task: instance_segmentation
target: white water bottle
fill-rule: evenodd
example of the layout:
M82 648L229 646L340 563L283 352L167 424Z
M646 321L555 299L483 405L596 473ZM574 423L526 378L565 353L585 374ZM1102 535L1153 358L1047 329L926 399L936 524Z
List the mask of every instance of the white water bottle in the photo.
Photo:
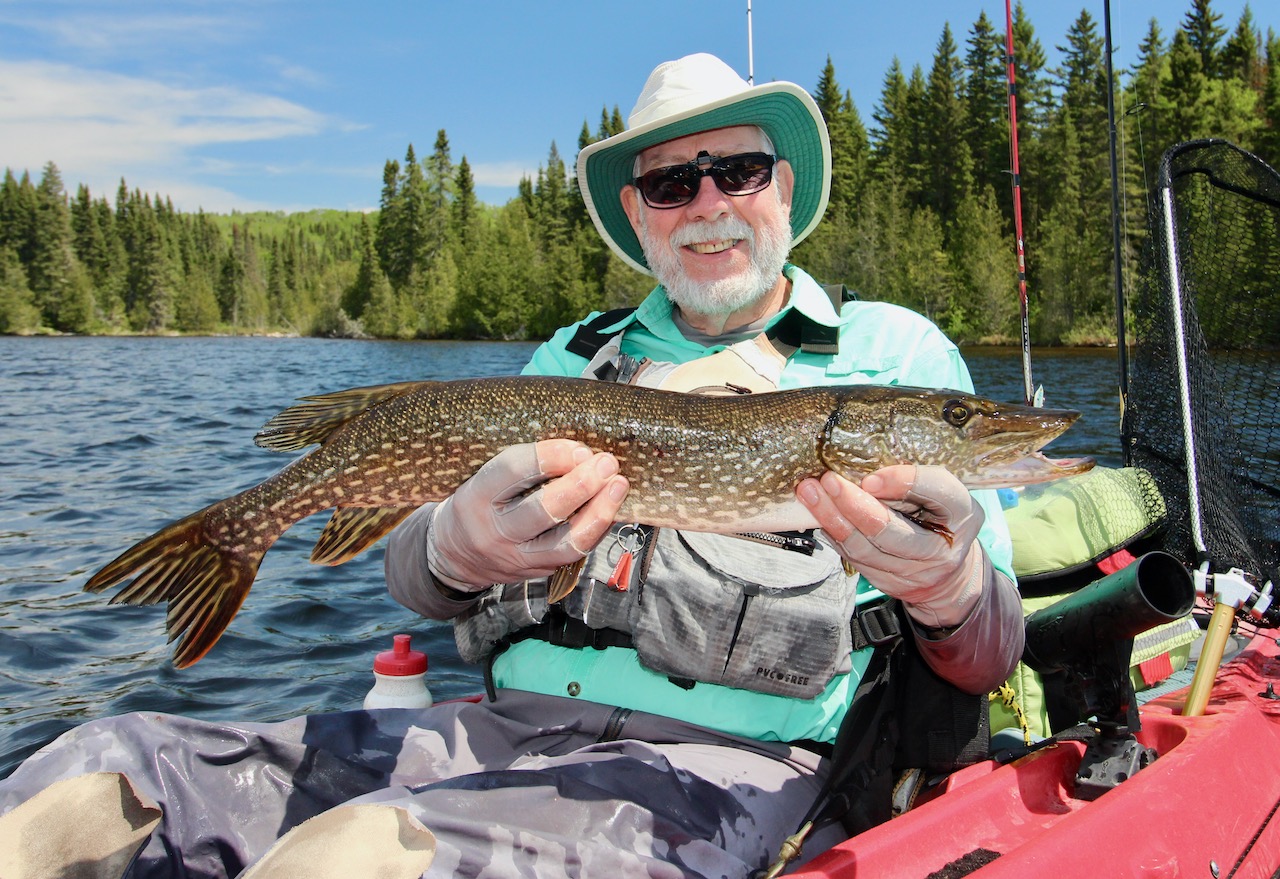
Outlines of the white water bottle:
M426 654L410 649L411 636L407 634L396 634L393 639L393 650L378 653L374 662L375 684L366 696L363 703L364 709L398 708L424 708L433 705L433 700L425 682L425 675L428 665Z

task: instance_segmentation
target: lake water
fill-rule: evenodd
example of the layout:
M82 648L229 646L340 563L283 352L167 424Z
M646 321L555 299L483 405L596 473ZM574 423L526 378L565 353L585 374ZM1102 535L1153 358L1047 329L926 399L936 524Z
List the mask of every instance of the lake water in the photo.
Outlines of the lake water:
M136 709L270 722L303 713L357 707L371 683L372 654L389 647L393 633L409 632L430 657L429 685L438 700L474 693L481 687L478 672L457 660L449 625L423 620L388 599L382 581L382 545L340 568L312 566L306 560L326 516L303 522L285 535L266 557L253 592L229 629L206 659L181 672L169 665L162 607L108 606L109 596L82 592L85 579L119 552L176 518L267 478L289 459L253 446L252 436L270 416L305 394L408 379L443 379L517 372L536 346L524 343L394 343L307 339L215 338L0 338L0 778L35 749L79 722ZM1092 454L1107 464L1120 464L1115 351L1040 351L1032 358L1037 381L1046 387L1046 405L1082 409L1085 418L1050 448L1058 456ZM985 349L965 352L981 394L1014 402L1022 397L1021 360L1016 351Z

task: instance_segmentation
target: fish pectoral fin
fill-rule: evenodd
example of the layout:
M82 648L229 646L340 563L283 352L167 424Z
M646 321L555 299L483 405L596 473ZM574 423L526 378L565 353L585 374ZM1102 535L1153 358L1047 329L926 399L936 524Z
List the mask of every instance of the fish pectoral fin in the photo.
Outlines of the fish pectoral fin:
M585 565L586 558L584 557L572 563L562 566L555 571L549 579L547 600L549 604L555 604L569 595L576 587L578 580Z
M954 543L954 533L950 528L943 524L921 516L902 513L903 516L916 525L922 528L938 535L951 547Z
M254 437L254 443L263 448L279 451L294 451L313 444L322 443L334 432L370 408L436 382L402 382L397 383L350 389L327 394L302 397L299 404L286 409L270 419Z
M340 565L359 554L391 531L407 516L413 511L414 507L338 507L334 512L322 532L311 554L310 561L315 564Z

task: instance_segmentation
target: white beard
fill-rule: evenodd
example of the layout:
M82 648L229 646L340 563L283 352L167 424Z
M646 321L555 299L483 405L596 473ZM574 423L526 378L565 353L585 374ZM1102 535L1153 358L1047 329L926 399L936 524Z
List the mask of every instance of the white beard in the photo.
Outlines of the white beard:
M657 241L651 236L646 222L648 207L640 204L641 244L649 266L673 303L687 313L726 316L757 303L775 286L788 256L792 238L788 212L779 199L777 211L761 226L759 237L749 224L737 217L727 216L719 220L692 223L677 230L668 241ZM750 266L735 275L711 281L695 281L687 276L678 256L678 249L690 243L740 238L746 241L750 255Z

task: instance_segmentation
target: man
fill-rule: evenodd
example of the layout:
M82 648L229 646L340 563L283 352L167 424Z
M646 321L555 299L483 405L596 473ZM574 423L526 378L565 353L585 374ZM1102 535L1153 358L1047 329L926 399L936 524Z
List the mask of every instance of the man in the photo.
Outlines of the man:
M565 440L506 449L443 503L418 510L392 535L386 559L389 589L398 600L428 616L453 620L461 655L485 663L487 698L417 711L347 712L273 724L208 724L150 714L87 724L20 768L0 789L1 810L61 779L96 770L124 771L142 800L158 801L164 815L131 876L231 875L296 843L281 834L339 805L394 806L435 834L435 857L427 876L738 876L764 870L805 816L824 800L831 753L845 719L877 717L867 705L897 705L884 698L888 651L859 638L888 595L906 607L901 637L884 643L910 643L951 692L983 693L1006 678L1022 651L1021 609L1009 572L1009 542L989 492L976 498L943 469L910 465L887 467L854 485L828 472L800 483L795 494L820 528L810 533L729 537L612 522L629 487L613 457ZM644 87L626 132L583 150L577 169L586 204L603 237L622 259L661 282L638 309L565 328L537 351L525 372L629 381L692 392L758 392L805 385L856 382L971 387L956 348L919 315L879 303L837 302L785 258L821 219L831 179L826 129L810 96L790 82L751 88L718 59L698 54L656 68ZM550 602L547 578L586 557L574 588L561 602ZM880 787L865 787L854 812L871 821L888 810ZM840 824L827 823L805 845L808 858L843 837ZM332 840L340 827L366 826L355 817L315 832ZM376 838L414 835L396 818ZM371 831L363 846L385 851ZM316 876L330 859L310 859ZM863 744L881 741L874 724Z
M610 529L628 487L612 457L563 440L505 450L443 504L417 511L392 537L387 557L388 584L397 600L429 617L453 620L462 656L486 663L493 707L532 727L543 717L567 720L600 741L688 742L686 723L727 752L688 758L674 767L728 794L727 813L707 810L715 874L739 875L762 866L809 806L816 789L809 752L772 743L815 743L817 752L832 744L871 653L820 633L846 630L854 606L885 594L902 599L923 658L940 676L969 693L985 692L1008 676L1022 649L1021 616L1002 519L985 511L954 477L937 467L891 466L855 485L831 473L803 481L796 494L822 528L806 556L729 537L649 531L641 522ZM788 82L751 88L717 58L695 54L654 70L623 133L584 149L577 164L581 191L597 228L620 258L661 282L636 311L592 331L609 340L583 351L583 324L564 329L536 352L525 373L618 378L679 390L770 389L820 383L866 382L971 388L955 347L922 317L882 303L848 303L839 313L816 282L785 262L790 248L816 226L825 205L831 166L825 127L809 95ZM590 554L575 589L556 607L549 607L546 577ZM951 540L900 513L947 527ZM698 861L668 851L669 860L691 870ZM814 354L806 333L835 349ZM613 806L627 799L625 791L609 790ZM747 761L743 741L764 754ZM724 764L744 766L742 773L724 774ZM800 596L822 596L818 610Z

